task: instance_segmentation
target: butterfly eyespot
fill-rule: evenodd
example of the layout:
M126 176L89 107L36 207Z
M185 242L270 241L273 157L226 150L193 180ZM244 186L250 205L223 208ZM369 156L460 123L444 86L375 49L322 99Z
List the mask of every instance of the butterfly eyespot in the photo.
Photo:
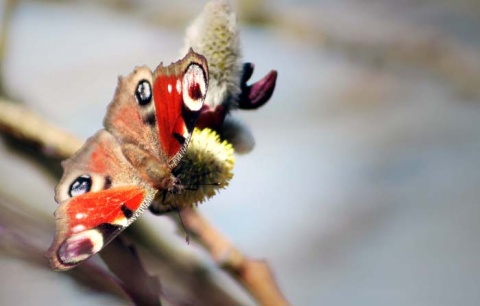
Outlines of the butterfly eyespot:
M201 109L206 92L206 86L207 88L205 73L202 67L196 64L191 64L187 69L183 77L182 84L182 93L185 104L189 109L193 111L197 111Z
M146 80L140 80L135 91L135 96L138 104L142 106L148 105L151 102L152 98L152 92L150 83Z
M91 177L87 175L82 175L77 178L71 185L69 189L69 193L70 197L73 197L84 194L90 191L92 183Z

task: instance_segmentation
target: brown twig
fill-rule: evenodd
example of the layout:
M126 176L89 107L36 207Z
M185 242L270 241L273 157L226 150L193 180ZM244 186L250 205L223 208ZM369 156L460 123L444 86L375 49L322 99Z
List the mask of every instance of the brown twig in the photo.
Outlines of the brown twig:
M42 150L45 155L53 157L64 158L71 156L74 152L80 148L83 143L82 140L58 128L39 117L27 108L18 104L0 97L0 130L20 140L37 145Z
M133 246L129 246L123 238L119 236L106 246L99 255L106 264L111 272L117 276L124 290L136 305L155 306L161 306L160 295L160 283L158 277L152 276L145 270Z
M254 260L246 257L223 235L206 219L200 215L198 211L192 208L187 208L182 211L182 218L186 228L210 253L212 257L218 265L238 281L255 299L261 305L273 305L280 306L289 304L281 292L270 269L265 260Z

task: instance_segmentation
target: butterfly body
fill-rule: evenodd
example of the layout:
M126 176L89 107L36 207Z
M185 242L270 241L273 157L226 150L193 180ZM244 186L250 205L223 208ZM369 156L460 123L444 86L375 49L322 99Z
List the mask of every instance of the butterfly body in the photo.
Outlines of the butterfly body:
M67 270L77 265L99 251L129 225L150 205L158 191L176 193L184 188L172 172L184 154L204 100L208 85L208 71L206 59L190 50L183 59L166 67L161 64L152 72L146 67L138 67L126 77L120 77L113 100L108 107L104 122L105 129L99 131L87 141L81 149L69 159L63 162L64 174L55 191L55 199L60 205L55 213L57 229L54 240L47 253L52 268L59 270Z

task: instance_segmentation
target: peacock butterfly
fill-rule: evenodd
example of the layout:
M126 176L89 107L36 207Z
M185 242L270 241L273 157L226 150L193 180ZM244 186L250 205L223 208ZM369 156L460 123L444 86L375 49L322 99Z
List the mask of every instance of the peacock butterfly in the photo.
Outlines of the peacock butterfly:
M70 158L62 163L64 174L55 190L55 200L60 204L55 213L56 231L54 239L46 255L52 268L56 270L66 270L71 269L98 252L137 218L150 204L158 191L180 192L184 187L172 172L183 157L204 102L208 85L208 71L206 59L190 49L184 58L166 67L160 64L153 73L146 66L138 67L126 77L120 77L113 100L108 107L104 122L104 128L88 139L81 149Z

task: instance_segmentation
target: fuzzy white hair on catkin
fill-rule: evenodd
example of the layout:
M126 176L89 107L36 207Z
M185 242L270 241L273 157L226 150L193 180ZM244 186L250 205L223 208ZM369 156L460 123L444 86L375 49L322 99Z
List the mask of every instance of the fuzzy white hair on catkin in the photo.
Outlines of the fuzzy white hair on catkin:
M241 92L240 86L241 68L242 59L236 15L232 10L228 1L222 0L215 0L208 3L200 14L187 29L184 48L181 51L182 57L190 47L196 52L203 55L207 59L210 78L207 95L206 94L205 103L213 108L221 104L227 103L229 108L236 108L236 98Z

